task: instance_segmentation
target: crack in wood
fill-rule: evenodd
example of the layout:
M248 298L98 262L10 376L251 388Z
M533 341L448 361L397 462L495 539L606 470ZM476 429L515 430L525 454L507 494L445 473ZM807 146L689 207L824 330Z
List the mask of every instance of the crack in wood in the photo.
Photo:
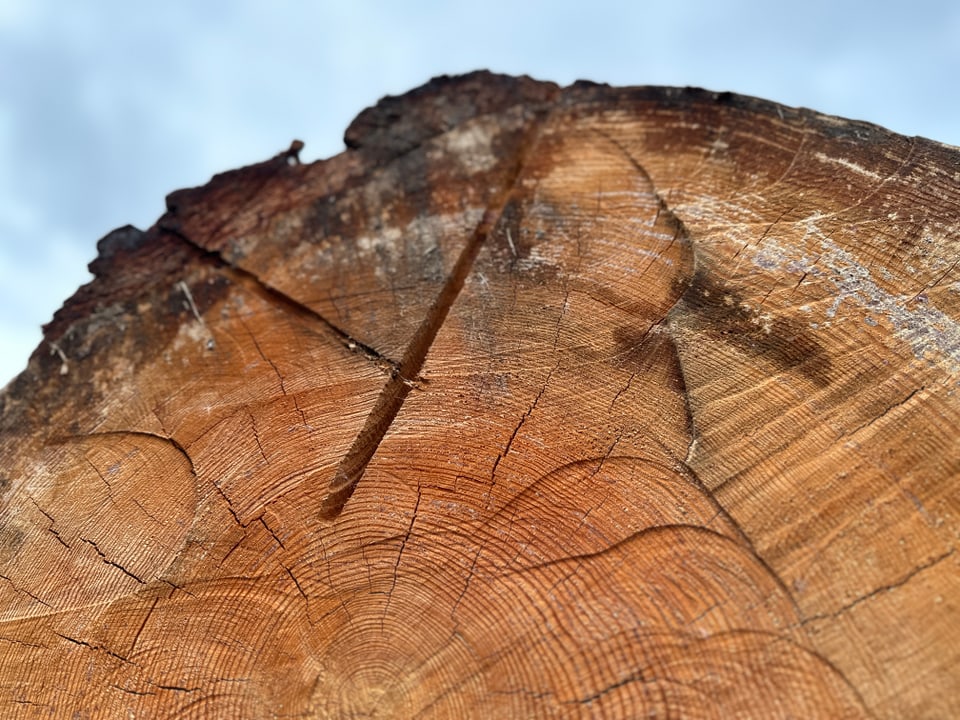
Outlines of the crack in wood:
M140 638L145 628L159 601L160 597L155 597L150 607L147 611L130 645L129 652L133 653Z
M884 593L895 591L902 588L918 575L951 557L956 553L956 548L951 548L921 564L914 567L900 578L875 588L859 596L835 610L802 617L799 626L804 627L812 623L837 618L863 603L874 599Z
M559 368L559 363L553 368L552 368L545 379L541 388L531 404L522 416L508 439L503 451L499 453L492 466L490 475L491 487L495 482L497 470L501 461L508 455L517 436L522 427L532 414L536 408L545 392L555 371ZM490 494L490 490L487 491L487 500L489 500Z
M281 563L281 565L293 582L299 593L308 604L309 602L309 598L295 575L292 571L288 566Z
M79 537L81 541L89 544L104 563L119 570L126 575L142 585L147 584L147 581L139 577L125 568L122 564L112 560L100 548L96 542L90 539L83 537Z
M410 342L398 366L392 374L355 440L335 471L319 513L322 519L333 520L338 516L351 496L418 377L427 355L452 306L462 289L481 248L498 223L525 165L527 153L534 142L543 118L534 118L526 130L515 164L502 191L496 195L466 244L437 296Z
M339 344L351 352L362 355L379 366L388 368L390 372L396 373L400 363L355 338L342 328L309 306L297 300L268 282L256 274L224 258L219 252L210 250L194 241L177 228L161 224L161 230L185 243L207 260L214 263L230 276L231 281L255 294L267 297L272 302L295 316L305 316L314 321L318 321L323 328L335 337ZM264 356L267 362L273 363Z
M13 579L4 574L0 573L0 580L3 580L10 584L14 591L20 593L24 594L31 598L34 601L43 605L52 610L53 606L43 600L39 597L32 593L24 587L18 586Z

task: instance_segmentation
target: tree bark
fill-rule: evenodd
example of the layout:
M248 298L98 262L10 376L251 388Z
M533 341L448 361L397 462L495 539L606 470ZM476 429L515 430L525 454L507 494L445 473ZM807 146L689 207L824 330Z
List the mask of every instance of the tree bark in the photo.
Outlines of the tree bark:
M102 239L90 282L60 309L25 372L0 394L0 703L5 717L879 717L946 717L960 695L960 576L955 548L960 530L960 291L960 154L954 147L759 100L690 89L568 86L479 73L442 79L364 111L346 132L347 151L327 161L299 165L296 142L287 153L168 197L168 212L147 232L125 227Z

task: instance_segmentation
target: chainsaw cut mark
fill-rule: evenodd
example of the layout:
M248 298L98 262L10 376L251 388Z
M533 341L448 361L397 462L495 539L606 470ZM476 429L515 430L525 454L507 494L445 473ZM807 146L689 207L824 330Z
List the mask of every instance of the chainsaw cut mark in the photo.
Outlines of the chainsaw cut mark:
M329 485L327 496L321 504L320 515L325 520L335 519L354 492L368 465L412 388L416 383L428 352L447 316L463 287L482 246L498 224L524 167L529 148L534 145L543 118L535 118L525 132L516 161L501 192L495 197L471 235L437 296L410 342L398 366L391 374L374 407L350 448L339 464Z

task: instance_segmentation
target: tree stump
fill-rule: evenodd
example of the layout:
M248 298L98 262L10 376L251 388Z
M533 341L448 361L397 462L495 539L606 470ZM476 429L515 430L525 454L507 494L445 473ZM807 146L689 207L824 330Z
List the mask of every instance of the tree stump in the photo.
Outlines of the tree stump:
M946 717L960 698L960 575L955 550L960 526L960 272L960 154L955 148L761 100L689 89L568 86L479 73L439 80L363 112L346 132L347 151L325 162L298 164L298 148L169 197L167 213L147 232L125 227L102 239L92 281L59 310L25 371L0 395L0 703L4 717L447 718L480 717Z

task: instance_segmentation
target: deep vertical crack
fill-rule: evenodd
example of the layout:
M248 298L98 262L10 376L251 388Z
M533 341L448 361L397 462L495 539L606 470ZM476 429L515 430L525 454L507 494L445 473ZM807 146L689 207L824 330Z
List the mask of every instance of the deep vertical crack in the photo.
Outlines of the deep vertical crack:
M527 155L535 139L543 118L535 117L525 131L515 163L501 191L493 199L459 256L453 268L409 344L399 364L384 387L364 425L336 470L320 510L321 517L330 520L337 517L352 494L391 424L397 415L421 370L428 352L446 318L449 311L462 289L481 248L499 221L524 167Z

